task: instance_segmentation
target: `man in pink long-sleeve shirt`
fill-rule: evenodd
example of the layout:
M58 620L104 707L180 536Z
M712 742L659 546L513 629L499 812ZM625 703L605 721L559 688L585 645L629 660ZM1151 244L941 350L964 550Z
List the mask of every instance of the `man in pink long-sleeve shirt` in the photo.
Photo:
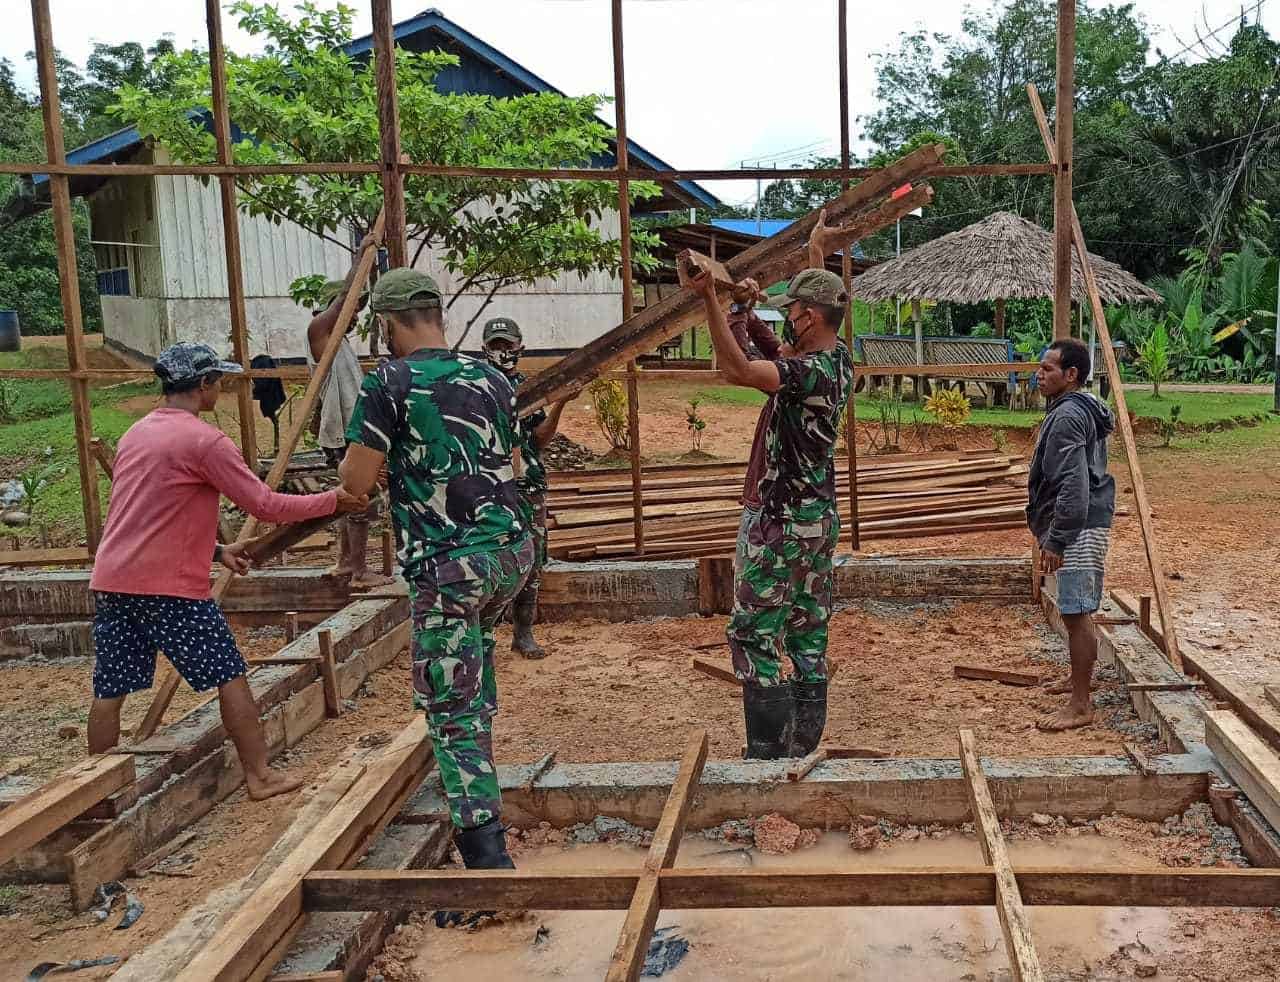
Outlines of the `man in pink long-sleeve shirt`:
M273 492L248 469L231 439L198 417L216 406L222 375L241 373L240 365L223 361L206 345L182 343L164 350L154 365L164 393L164 404L132 426L119 442L108 518L89 585L94 594L94 700L88 720L89 752L103 753L118 743L121 709L126 695L152 687L157 649L162 651L184 679L199 693L217 687L222 720L240 755L249 796L257 801L296 789L302 782L270 769L257 709L246 678L247 668L220 608L210 597L210 557L239 574L250 568L241 544L217 545L216 532L221 494L260 520L283 523L366 508L368 501L340 490L300 497Z

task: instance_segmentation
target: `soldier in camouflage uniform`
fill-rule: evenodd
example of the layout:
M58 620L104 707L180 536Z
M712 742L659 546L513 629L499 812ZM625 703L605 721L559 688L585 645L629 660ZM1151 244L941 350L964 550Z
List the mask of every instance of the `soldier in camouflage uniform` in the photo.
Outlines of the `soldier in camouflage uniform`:
M542 659L547 652L535 641L532 630L535 619L541 571L546 561L547 531L547 501L548 485L541 453L556 434L563 409L575 395L552 405L549 409L541 408L520 420L520 446L523 471L516 479L525 516L534 537L536 550L534 567L512 606L513 637L511 649L530 659ZM521 331L515 321L506 317L495 317L485 323L482 342L486 358L506 374L516 389L525 379L524 374L518 371L517 366L524 349Z
M778 304L787 310L796 337L790 351L775 360L749 360L735 341L710 276L694 281L703 296L719 365L730 382L759 389L771 397L762 412L763 440L758 440L748 472L758 474L758 484L747 488L735 560L735 604L727 631L736 676L742 680L748 759L806 755L817 746L825 726L827 697L827 627L831 612L833 555L840 528L835 492L834 447L839 419L852 389L853 363L837 332L849 300L838 275L813 267L795 276ZM780 668L783 652L792 663L793 673L785 679ZM814 234L821 248L826 230L821 220ZM811 239L811 263L823 259Z
M511 457L518 441L514 389L506 376L483 360L452 351L446 343L439 287L427 274L400 267L380 278L371 295L371 308L383 325L388 349L396 357L366 376L347 434L350 445L341 468L344 486L371 489L385 460L398 543L398 559L412 599L414 706L425 710L459 848L467 868L512 868L500 819L500 796L492 755L491 723L497 708L493 630L533 565L534 544L521 513Z

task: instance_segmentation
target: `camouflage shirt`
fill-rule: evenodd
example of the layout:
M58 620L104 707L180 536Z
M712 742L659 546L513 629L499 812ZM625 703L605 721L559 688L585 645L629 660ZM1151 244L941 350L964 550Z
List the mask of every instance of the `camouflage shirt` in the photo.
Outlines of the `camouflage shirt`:
M541 455L542 451L534 442L534 432L547 418L546 408L540 408L519 420L519 435L518 442L523 464L523 473L517 480L517 486L521 494L525 496L545 493L548 489L546 470ZM514 388L518 388L527 378L522 372L517 372L509 378Z
M385 454L400 563L407 579L417 577L426 565L502 548L518 541L526 532L518 502L511 453L517 442L514 387L504 374L479 359L442 349L422 349L402 359L387 362L366 376L347 433L347 439Z
M776 517L805 521L817 520L835 501L834 447L840 418L852 390L853 362L845 345L838 341L834 349L776 360L781 386L775 394L765 445L766 466L760 485L761 510Z

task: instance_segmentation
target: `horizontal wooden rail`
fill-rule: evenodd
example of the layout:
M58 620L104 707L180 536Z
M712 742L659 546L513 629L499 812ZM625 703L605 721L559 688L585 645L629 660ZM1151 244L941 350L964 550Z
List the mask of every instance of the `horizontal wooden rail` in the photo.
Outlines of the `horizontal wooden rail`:
M560 180L641 181L662 182L805 178L828 180L865 178L874 175L880 168L767 168L656 170L645 168L557 168L477 167L434 164L403 164L399 170L408 175L508 180ZM382 173L380 162L328 162L273 164L59 164L44 162L0 162L0 174L32 174L78 176L207 176L230 175L240 177L287 175L353 175ZM937 166L926 172L925 177L1017 176L1054 175L1057 167L1047 163L990 164Z
M832 872L812 870L742 870L682 868L657 870L660 900L663 909L900 906L992 906L996 899L994 868L984 866L959 866L942 868L857 870ZM312 872L303 880L304 910L313 911L462 908L469 909L626 910L643 871L598 869L569 872L532 873L521 871L388 871ZM1046 906L1263 907L1280 905L1280 870L1215 868L1137 870L1098 868L1015 867L1014 872L1024 904Z

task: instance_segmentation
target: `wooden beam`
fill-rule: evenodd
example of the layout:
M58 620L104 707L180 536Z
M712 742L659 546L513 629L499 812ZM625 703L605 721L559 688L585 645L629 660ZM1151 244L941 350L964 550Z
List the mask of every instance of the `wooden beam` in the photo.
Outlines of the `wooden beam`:
M78 266L68 176L50 173L49 178L51 209L57 255L60 292L69 371L80 372L89 367L84 342ZM65 147L49 5L49 0L31 0L35 53L43 117L45 146L49 162L65 165ZM88 550L95 553L101 535L102 525L98 484L92 451L92 409L86 379L73 379L70 386L82 504Z
M659 903L666 909L736 909L794 907L990 906L996 901L995 878L989 866L958 866L916 869L868 869L844 871L699 868L664 869L657 873ZM633 870L596 869L570 872L482 871L382 871L318 872L307 875L302 886L307 911L340 911L397 907L429 912L444 907L479 909L625 910L644 874ZM1013 875L1026 904L1035 906L1156 907L1270 907L1280 905L1280 870L1215 868L1132 870L1108 868L1082 869L1029 866L1014 868Z
M1072 196L1074 122L1074 84L1076 0L1057 0L1055 138L1056 149L1050 160L1057 166L1054 178L1054 262L1053 335L1055 340L1071 337L1071 290L1072 270L1071 257L1073 201Z
M95 437L91 441L91 447L94 457L103 470L109 480L114 480L115 451L107 446L101 438Z
M1138 460L1136 442L1127 408L1123 385L1117 384L1111 389L1116 403L1116 414L1131 478L1158 613L1164 628L1166 655L1176 669L1183 672L1183 662L1173 622L1173 613L1165 586L1163 566L1141 468ZM1101 351L1110 377L1119 381L1121 376L1087 247L1074 205L1071 205L1070 226L1081 268ZM1058 158L1048 138L1048 129L1043 107L1034 84L1029 82L1026 89L1051 162L1057 163ZM1074 0L1059 0L1060 11L1069 7L1074 24Z
M705 315L700 300L690 289L683 289L653 304L522 385L518 397L519 410L524 414L579 390L610 367L628 362L700 322ZM854 226L858 237L870 234L931 200L932 188L923 184L901 198L880 201L904 182L914 179L940 160L944 148L940 144L924 147L870 177L827 205L828 223ZM811 214L795 222L776 235L755 244L726 263L726 269L735 282L751 276L761 282L775 282L808 266L806 241L819 215L816 208Z
M245 297L235 178L231 173L218 176L230 314L233 360L246 368L250 362ZM218 164L232 165L233 158L226 88L226 60L224 51L219 0L206 0L206 17L209 48L213 132ZM257 467L257 442L251 380L240 376L236 386L238 412L243 458L251 470Z
M643 871L637 883L606 977L606 982L638 982L660 907L658 878L660 871L673 867L686 821L708 752L707 732L700 730L692 735L655 833Z
M433 755L424 717L419 716L404 729L382 756L368 764L362 776L216 934L177 977L184 982L202 982L263 978L275 965L268 957L298 930L303 914L301 886L304 876L315 871L341 868L355 862L424 776Z
M131 783L135 775L133 756L125 754L108 754L93 757L62 772L42 787L0 811L0 865L52 834L113 792Z
M279 451L264 482L273 490L278 488L288 468L290 458L310 420L323 385L356 311L361 291L371 272L377 253L376 243L383 235L385 216L385 212L379 214L372 232L374 242L366 246L359 257L351 287L345 296L334 327L308 384L291 426L282 440ZM169 666L135 734L135 739L145 739L153 734L161 722L180 681L178 674ZM234 577L230 570L224 570L219 576L212 589L212 599L219 603L231 587ZM245 541L254 537L258 526L258 520L250 515L241 528L236 541Z
M955 665L953 669L955 678L972 680L993 681L1008 685L1026 687L1038 685L1041 681L1040 675L1029 673L972 666Z
M62 548L11 550L0 550L0 567L6 566L20 568L55 565L78 565L92 562L93 556L88 549L76 547Z
M819 747L787 770L786 776L788 781L799 781L809 774L815 767L829 757L829 751L825 748Z
M395 44L391 0L372 0L372 27L376 81L377 108L385 222L385 240L390 268L407 266L404 178L401 169L401 148L395 62Z
M1280 828L1280 756L1231 711L1205 711L1206 742L1225 770L1240 786L1250 801L1274 828Z
M318 632L317 637L319 648L319 668L324 696L326 716L334 719L341 715L341 696L336 671L331 631L326 629Z
M996 905L1014 982L1042 982L1043 976L1017 881L1012 870L996 811L977 752L972 730L960 730L959 735L959 757L965 774L973 815L973 822L985 862L994 868L996 884Z

